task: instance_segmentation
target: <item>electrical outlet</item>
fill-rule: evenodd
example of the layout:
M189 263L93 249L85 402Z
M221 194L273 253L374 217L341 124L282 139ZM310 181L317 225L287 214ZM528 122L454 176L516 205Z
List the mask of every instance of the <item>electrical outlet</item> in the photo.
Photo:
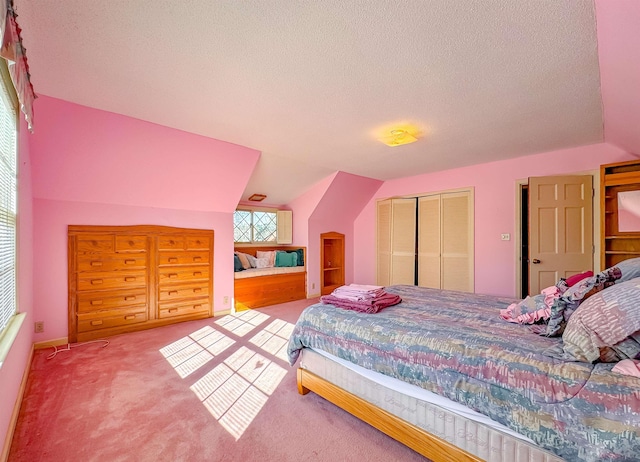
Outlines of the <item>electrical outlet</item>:
M229 296L224 296L223 299L223 303L224 305L228 305L229 303Z
M509 241L510 239L510 234L508 233L505 233L501 234L501 240L505 241Z
M34 332L37 333L43 333L44 331L44 323L43 321L39 321L34 323Z

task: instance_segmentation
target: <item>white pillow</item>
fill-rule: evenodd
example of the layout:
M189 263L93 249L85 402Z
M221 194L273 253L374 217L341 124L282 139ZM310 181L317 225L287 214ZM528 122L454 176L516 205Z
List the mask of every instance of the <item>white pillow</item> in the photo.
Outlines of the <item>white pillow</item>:
M263 258L256 258L256 268L266 268L270 267L269 264L269 258Z

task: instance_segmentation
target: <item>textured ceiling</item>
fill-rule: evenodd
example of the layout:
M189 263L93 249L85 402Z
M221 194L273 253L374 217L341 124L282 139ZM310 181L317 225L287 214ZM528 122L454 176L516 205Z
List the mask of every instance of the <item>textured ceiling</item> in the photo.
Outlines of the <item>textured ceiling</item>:
M264 153L242 198L255 192L266 193L270 204L286 204L315 182L337 170L378 179L390 179L603 141L603 127L594 8L592 0L478 0L324 0L320 2L191 0L186 2L162 0L15 0L36 93L149 121L257 149ZM423 133L418 143L391 148L376 141L378 130L404 121L417 125Z

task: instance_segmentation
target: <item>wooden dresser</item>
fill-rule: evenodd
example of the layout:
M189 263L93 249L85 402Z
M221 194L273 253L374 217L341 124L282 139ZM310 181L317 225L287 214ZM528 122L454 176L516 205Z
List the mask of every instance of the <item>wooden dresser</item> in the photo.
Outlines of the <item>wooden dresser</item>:
M69 342L79 342L184 321L209 317L213 315L213 231L147 225L135 226L68 226Z

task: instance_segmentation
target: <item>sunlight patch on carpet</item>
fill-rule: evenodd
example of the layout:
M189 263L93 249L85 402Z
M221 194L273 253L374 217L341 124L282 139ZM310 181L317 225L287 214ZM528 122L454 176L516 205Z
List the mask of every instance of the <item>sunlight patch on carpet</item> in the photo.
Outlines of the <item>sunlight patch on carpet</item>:
M279 319L276 319L248 341L254 345L288 363L287 346L289 339L295 325Z
M286 374L286 370L252 349L242 346L232 354L222 363L218 365L190 387L195 394L211 414L236 440L240 438L275 390Z
M267 320L269 316L263 313L251 310L241 312L227 315L214 322L214 323L240 337L242 337Z
M160 349L159 351L176 371L181 378L185 378L199 369L235 343L236 341L209 326L204 327Z

